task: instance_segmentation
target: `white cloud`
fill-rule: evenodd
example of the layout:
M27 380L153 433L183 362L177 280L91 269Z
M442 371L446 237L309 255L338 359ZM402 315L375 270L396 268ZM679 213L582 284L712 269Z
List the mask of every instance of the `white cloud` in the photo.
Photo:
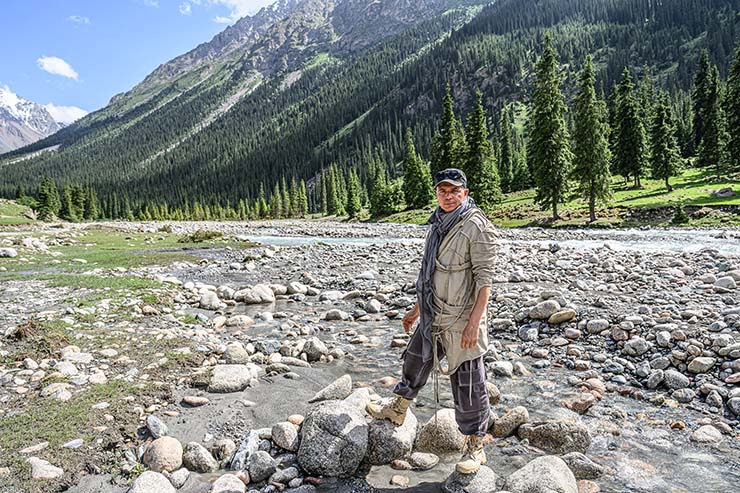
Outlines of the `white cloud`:
M186 2L179 5L179 11L181 15L191 15L191 6L190 4Z
M241 18L256 12L263 6L273 2L276 0L209 0L208 4L217 5L222 5L226 7L230 10L230 14L228 17L224 16L218 16L213 19L214 22L228 24L232 24Z
M84 16L75 15L71 15L66 19L74 23L79 24L90 24L90 20L88 17Z
M78 80L78 73L73 69L69 63L62 59L57 57L47 57L45 56L37 59L38 66L43 70L52 74L58 75L76 80Z
M159 7L159 1L157 0L143 0L143 3L147 6L157 8Z
M52 103L48 103L45 107L56 121L66 124L69 124L87 115L89 112L78 107L72 106L57 106Z

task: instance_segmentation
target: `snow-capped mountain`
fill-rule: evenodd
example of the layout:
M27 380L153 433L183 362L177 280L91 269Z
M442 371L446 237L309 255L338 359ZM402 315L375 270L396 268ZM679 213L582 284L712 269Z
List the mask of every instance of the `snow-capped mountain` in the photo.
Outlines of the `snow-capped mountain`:
M46 107L18 96L6 87L0 87L0 153L27 145L50 135L61 129L64 125L56 121Z

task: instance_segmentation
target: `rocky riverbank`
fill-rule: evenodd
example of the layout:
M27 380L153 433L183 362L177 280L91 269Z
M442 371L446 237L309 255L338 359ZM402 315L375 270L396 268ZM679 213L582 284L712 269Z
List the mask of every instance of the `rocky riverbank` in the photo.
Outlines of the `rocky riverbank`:
M407 488L413 491L609 491L693 491L701 485L712 491L734 491L740 465L740 257L730 249L737 230L700 233L721 242L708 248L635 248L641 233L521 230L503 232L489 315L492 348L486 358L495 417L491 422L488 467L470 479L451 475L460 438L451 420L451 395L445 391L436 421L430 390L421 394L409 422L398 430L370 421L363 411L366 402L388 396L400 370L399 357L406 339L399 318L414 301L413 281L419 265L424 229L417 226L280 221L248 224L185 223L93 225L94 238L121 236L128 256L153 256L145 265L90 255L103 244L90 240L90 225L55 230L10 232L0 239L3 270L0 360L0 425L36 427L37 433L15 431L0 444L2 491L57 491L75 484L73 491L264 491L364 491ZM168 237L200 230L220 230L225 239L183 249ZM65 416L51 409L85 412L84 429L69 430L57 423L35 423ZM672 245L684 241L681 232L647 232ZM156 257L186 253L188 258ZM260 238L264 246L246 243Z

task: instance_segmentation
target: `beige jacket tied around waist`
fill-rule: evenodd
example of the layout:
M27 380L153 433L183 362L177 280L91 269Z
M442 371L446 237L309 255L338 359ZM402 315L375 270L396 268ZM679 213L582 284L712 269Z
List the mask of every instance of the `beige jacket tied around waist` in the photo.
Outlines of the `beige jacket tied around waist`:
M479 327L478 341L475 347L468 349L461 349L462 333L470 318L478 292L483 286L491 286L494 269L494 261L497 247L495 230L482 211L476 208L466 214L447 234L440 245L436 259L433 281L434 306L435 316L432 326L432 334L444 347L448 363L448 374L454 373L462 363L479 357L488 351L487 308L483 313Z

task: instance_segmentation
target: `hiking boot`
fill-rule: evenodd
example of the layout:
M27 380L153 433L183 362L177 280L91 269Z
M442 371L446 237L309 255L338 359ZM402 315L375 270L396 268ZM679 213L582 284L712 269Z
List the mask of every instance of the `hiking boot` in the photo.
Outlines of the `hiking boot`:
M461 459L456 465L456 472L463 474L472 474L477 472L480 468L482 464L486 464L487 460L484 450L483 437L475 435L467 435L463 450L463 455Z
M395 425L400 427L404 422L407 410L412 401L397 395L396 394L388 404L383 405L371 403L367 404L366 411L374 418L380 420L387 419Z

